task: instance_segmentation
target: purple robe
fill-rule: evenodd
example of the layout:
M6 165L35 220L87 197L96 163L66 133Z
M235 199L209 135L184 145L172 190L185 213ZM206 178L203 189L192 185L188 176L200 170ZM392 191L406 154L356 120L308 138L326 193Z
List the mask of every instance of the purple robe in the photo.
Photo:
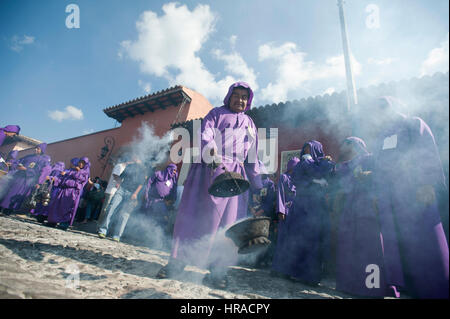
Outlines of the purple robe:
M67 223L72 225L78 206L79 201L84 187L88 181L90 172L90 165L88 157L83 157L79 160L84 160L86 164L83 168L78 171L76 168L71 168L66 174L55 179L54 185L59 188L55 197L51 199L48 209L48 222L53 223Z
M64 162L56 162L52 167L51 173L47 176L51 177L55 177L60 178L63 176L60 176L61 172L65 170L65 166ZM42 203L38 203L35 208L32 212L33 215L39 215L48 216L48 206L43 206ZM56 186L52 186L51 193L51 198L55 197L58 191L58 189ZM51 181L47 181L48 184Z
M301 154L301 160L295 167L292 180L295 186L296 192L293 208L290 212L287 220L286 235L289 239L286 251L290 252L291 256L286 260L282 272L308 283L314 284L318 284L321 280L323 261L328 256L329 216L326 206L325 198L326 188L326 180L333 167L333 163L325 159L323 152L321 143L316 141L309 141L303 146ZM304 159L306 145L310 145L311 151L311 158Z
M241 174L244 178L250 181L251 187L258 189L262 188L258 160L245 161L252 147L257 150L257 131L252 119L243 112L238 113L232 112L229 108L229 100L235 87L242 86L249 89L249 97L246 110L250 109L253 93L247 83L239 82L231 86L224 100L224 106L212 109L203 119L201 129L201 142L202 150L216 147L222 154L222 162L215 170L206 163L192 163L184 185L184 189L174 227L171 257L187 264L205 266L204 262L208 259L214 241L214 237L218 231L227 227L247 216L248 200L248 192L235 196L226 198L216 197L209 194L208 189L216 177L223 173L224 169ZM248 130L253 138L245 138L244 142L226 138L225 129L227 128ZM229 265L237 261L237 248L234 256L224 252L222 262ZM222 147L217 146L214 141L214 127L222 134ZM238 154L243 155L240 159ZM231 154L226 153L232 150Z
M398 114L398 119L386 125L378 137L374 149L375 162L374 177L377 187L376 192L383 242L387 278L392 282L404 282L408 293L418 298L448 298L449 280L449 262L448 245L442 225L436 199L427 204L417 198L417 191L424 186L433 188L436 195L441 188L446 187L442 166L433 135L427 124L421 119L417 117L410 118ZM386 105L390 107L388 99Z
M2 128L0 128L0 146L2 145L6 137L6 134L3 132L13 132L17 134L19 134L20 130L20 127L17 125L7 125L6 127Z
M272 269L281 273L287 273L284 268L286 264L285 261L289 259L291 255L288 249L289 241L288 232L286 228L288 224L289 213L293 207L296 191L295 185L292 181L292 171L300 160L296 157L294 157L287 163L287 171L281 175L278 181L277 194L276 209L277 213L285 215L285 220L278 220L277 235L277 239L275 251L272 263Z
M378 297L390 295L388 285L385 279L382 240L376 210L373 204L373 187L371 181L371 176L358 176L359 171L373 171L373 156L367 152L365 142L355 137L349 137L345 141L355 149L358 155L351 160L337 164L334 172L339 192L344 195L342 210L339 217L337 235L336 262L336 289L353 295ZM376 287L369 288L366 284L366 279L373 270L365 271L369 265L377 265L379 270L379 281Z
M51 169L50 162L51 160L49 156L45 154L46 144L44 143L38 146L43 152L39 155L33 154L25 156L19 160L19 164L21 164L28 169L24 170L17 170L14 174L12 179L8 185L9 191L1 198L0 206L7 209L18 210L21 208L23 202L31 193L36 185L42 183L49 174Z
M178 174L174 170L177 166L174 164L169 164L165 170L155 172L148 180L145 190L145 212L151 217L158 221L163 222L165 216L167 216L168 210L164 200L171 200L175 203L177 196L177 184Z

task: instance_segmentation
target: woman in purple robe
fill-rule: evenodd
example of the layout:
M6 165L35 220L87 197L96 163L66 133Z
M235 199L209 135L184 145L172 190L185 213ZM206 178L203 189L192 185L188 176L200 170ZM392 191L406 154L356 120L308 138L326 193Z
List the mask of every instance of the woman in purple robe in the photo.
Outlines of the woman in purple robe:
M17 171L14 173L13 178L8 186L9 190L3 197L0 203L0 207L7 213L20 210L23 202L30 195L35 187L39 187L39 184L43 183L46 177L50 172L51 168L50 163L51 159L45 152L47 145L46 143L42 143L35 148L35 154L28 155L20 159L17 167Z
M146 215L150 216L157 224L167 230L169 223L169 213L168 208L175 203L177 196L177 178L178 180L177 167L175 164L169 164L164 171L157 171L149 178L146 185L144 197L145 197L145 204L144 206Z
M53 181L52 177L58 177L58 178L62 177L61 174L65 169L65 163L63 162L56 162L52 167L51 173L46 177L46 182L49 186L49 184L53 183ZM43 206L42 203L38 203L32 213L37 219L39 222L43 223L46 218L47 218L48 214L48 206ZM57 187L52 185L51 193L50 194L50 198L51 198L55 197L57 192L58 192L58 188Z
M226 287L226 270L228 266L237 262L237 248L226 238L214 240L218 232L247 216L248 202L248 192L236 196L224 198L210 195L208 189L217 176L227 171L241 174L245 179L249 180L253 189L262 189L258 160L256 156L257 144L257 131L252 119L243 112L250 109L253 96L253 92L248 84L244 82L237 82L230 86L229 90L224 100L224 105L213 109L203 119L201 129L202 163L192 163L184 185L184 189L174 227L171 257L168 264L159 271L157 278L166 278L182 271L187 263L205 268L205 261L209 259L211 275L205 278L212 279L212 284ZM205 158L205 154L215 158L221 164L217 167ZM239 132L234 139L225 130L229 131ZM211 249L215 243L223 246L219 248ZM219 256L212 256L211 252L221 252Z
M300 154L301 160L295 167L292 179L296 189L296 193L293 208L289 213L289 217L287 229L288 242L287 249L291 254L290 258L285 261L284 274L288 275L306 284L314 286L320 282L322 275L324 263L328 255L329 241L330 217L327 208L326 202L327 180L334 166L334 164L329 156L325 156L320 142L312 140L305 143Z
M18 135L20 131L20 127L17 125L7 125L6 127L2 128L0 128L0 146L1 146L6 138L7 137L12 137Z
M373 170L373 156L367 150L365 142L361 139L356 137L347 137L340 148L339 159L334 171L334 176L342 208L339 217L337 233L336 264L336 289L354 295L372 297L399 296L395 286L399 283L390 283L386 281L382 245L383 243L376 210L373 204L373 186L371 178ZM372 284L370 276L373 271L374 276Z
M51 201L48 208L48 225L54 227L58 223L59 228L66 230L73 222L82 191L89 178L90 170L90 163L88 157L81 157L76 168L71 168L69 171L59 178L54 178L54 185L58 187L58 191L55 197Z
M372 107L373 111L372 117L382 121L378 124L378 137L375 142L374 153L374 178L379 216L383 242L386 275L390 282L404 282L407 293L418 298L449 298L449 250L438 208L438 195L440 190L446 188L445 178L434 137L429 127L420 117L408 117L395 111L390 97L383 97L376 100Z
M289 223L289 212L292 211L296 190L294 183L291 181L295 166L301 161L298 157L293 157L288 163L286 172L280 176L278 182L276 208L278 217L277 228L277 239L276 246L272 263L272 275L278 276L287 272L284 267L287 264L284 262L290 258L291 254L288 250L289 236L288 238L287 226Z

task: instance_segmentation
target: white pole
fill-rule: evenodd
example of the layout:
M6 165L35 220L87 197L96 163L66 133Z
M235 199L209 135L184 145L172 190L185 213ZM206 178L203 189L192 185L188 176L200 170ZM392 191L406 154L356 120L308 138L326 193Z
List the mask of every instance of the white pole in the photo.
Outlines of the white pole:
M339 10L340 20L342 39L344 55L346 73L347 87L347 110L351 111L353 106L357 104L357 96L353 74L350 59L350 51L347 31L343 6L344 0L338 0L338 4Z

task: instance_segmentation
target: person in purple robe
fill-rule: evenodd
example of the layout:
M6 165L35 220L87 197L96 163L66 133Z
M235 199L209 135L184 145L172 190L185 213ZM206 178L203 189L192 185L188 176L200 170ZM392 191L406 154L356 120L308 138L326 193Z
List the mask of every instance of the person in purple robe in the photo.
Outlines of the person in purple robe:
M17 150L13 150L9 152L8 155L4 161L1 161L0 164L0 169L7 172L9 174L10 174L14 173L17 169L17 165L19 164L19 160L17 158L19 152Z
M404 282L406 293L418 298L449 298L449 250L438 207L440 190L447 187L439 154L431 129L421 118L404 116L394 109L394 99L390 97L382 97L373 102L371 118L378 120L377 127L378 134L374 146L374 177L376 201L382 233L386 276L390 282Z
M0 146L1 146L6 138L7 137L13 137L19 134L20 130L20 126L16 125L8 125L3 128L0 128Z
M271 178L272 177L268 172L263 163L260 160L260 170L262 185L262 189L251 190L249 196L249 207L250 215L257 217L261 216L271 218L271 221L269 229L269 234L268 238L271 243L262 251L256 255L256 260L254 264L255 267L260 268L268 267L272 261L274 249L275 235L275 228L276 214L275 210L276 194L276 188L275 184Z
M62 177L61 174L65 169L65 163L60 161L61 162L57 162L52 166L50 174L46 177L46 181L44 183L46 187L52 186L50 194L50 198L51 198L55 197L57 192L58 192L58 188L57 187L53 187L53 182L52 177ZM32 215L34 215L38 221L42 223L47 219L48 213L48 206L44 206L40 201L38 204L37 202L36 208L32 211Z
M90 160L86 157L81 157L78 162L78 165L74 168L69 169L69 171L56 177L53 177L54 181L54 185L58 188L56 195L51 200L48 207L48 226L55 227L58 223L58 228L65 230L72 224L74 219L82 191L90 176Z
M0 199L2 198L5 193L9 188L9 184L13 178L14 173L17 171L17 167L19 163L19 160L17 159L18 153L17 149L12 151L10 151L5 161L4 162L0 162L0 170L3 170L7 174L0 177Z
M256 154L258 140L256 127L251 118L243 112L250 109L254 93L246 82L238 82L231 85L225 98L223 106L212 109L202 121L201 132L202 159L201 163L192 163L184 185L184 189L174 227L171 256L167 265L160 269L156 278L166 278L182 272L186 264L190 264L209 268L210 274L205 277L205 281L221 288L227 287L226 268L237 262L237 249L228 238L220 235L222 230L241 219L246 218L248 207L248 191L232 197L216 197L209 194L208 189L216 177L227 171L239 173L249 181L252 189L262 189L259 164ZM230 131L238 133L235 138L230 138ZM218 167L213 163L220 163ZM212 164L211 158L215 159Z
M374 205L372 176L373 168L373 155L368 152L365 142L357 137L347 137L341 145L339 157L333 173L339 198L341 210L338 219L336 257L336 289L352 295L369 297L400 296L396 287L397 283L388 282L385 277L383 253L383 243L378 220L378 215ZM372 281L371 275L377 276Z
M164 230L168 231L169 223L170 219L169 212L171 209L177 198L177 179L178 181L177 166L174 164L169 164L164 171L157 171L148 179L144 193L145 202L144 207L145 214L157 223Z
M260 161L260 172L262 185L262 189L252 190L250 192L249 205L249 209L252 216L259 216L274 217L274 208L276 196L276 189L275 184L270 177L264 165Z
M286 264L285 261L290 258L291 254L288 250L289 240L287 228L289 223L289 212L292 211L296 192L296 188L292 180L294 169L300 161L298 157L294 157L288 161L286 172L280 176L278 181L277 194L276 209L278 217L277 226L277 238L272 265L272 270L271 275L285 277L282 275L288 272L284 268Z
M8 185L9 190L4 194L2 199L0 199L0 206L5 213L8 214L14 211L18 211L22 209L22 205L25 199L30 196L34 188L43 183L46 177L50 173L51 167L50 162L51 160L49 156L44 153L48 144L42 143L35 148L35 153L26 156L20 159L17 167L17 171L15 172L11 181Z
M285 262L283 273L307 285L315 286L319 284L324 270L324 266L329 254L329 242L330 218L326 202L326 195L329 177L334 165L330 157L324 155L322 144L314 139L305 143L301 150L300 161L295 167L292 178L296 191L293 208L289 213L287 232L288 244L287 250L292 254Z

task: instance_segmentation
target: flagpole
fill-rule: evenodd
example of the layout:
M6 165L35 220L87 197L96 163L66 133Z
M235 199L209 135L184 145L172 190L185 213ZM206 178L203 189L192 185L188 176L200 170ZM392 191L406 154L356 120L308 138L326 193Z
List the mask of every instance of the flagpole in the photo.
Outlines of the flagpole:
M346 73L347 89L347 111L350 112L353 108L358 103L357 96L350 58L350 51L347 30L345 19L343 4L345 2L342 0L338 0L337 3L339 10L340 22L342 38L344 57Z

